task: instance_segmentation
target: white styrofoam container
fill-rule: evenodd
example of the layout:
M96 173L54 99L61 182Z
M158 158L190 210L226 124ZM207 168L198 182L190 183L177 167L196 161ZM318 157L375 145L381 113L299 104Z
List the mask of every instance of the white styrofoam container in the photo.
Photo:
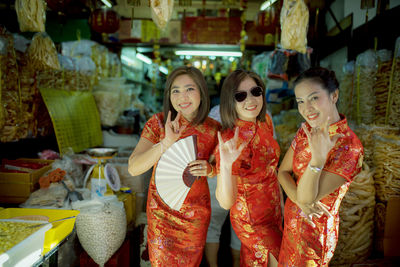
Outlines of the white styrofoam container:
M30 266L36 262L41 258L43 249L45 235L46 231L52 228L52 224L50 223L43 226L38 227L37 231L33 233L22 241L14 246L10 249L0 255L0 267L23 267ZM7 219L1 219L0 221L8 221L30 223L43 223L43 221L31 221L27 220Z

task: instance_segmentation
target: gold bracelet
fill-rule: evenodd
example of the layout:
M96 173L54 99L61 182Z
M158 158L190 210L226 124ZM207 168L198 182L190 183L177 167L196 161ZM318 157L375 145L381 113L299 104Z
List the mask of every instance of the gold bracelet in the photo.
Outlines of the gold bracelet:
M308 166L314 173L318 173L322 171L323 167L320 168L320 167L313 166L309 164L308 163Z
M207 177L213 177L214 175L214 168L212 164L210 164L211 168L211 170L207 175Z

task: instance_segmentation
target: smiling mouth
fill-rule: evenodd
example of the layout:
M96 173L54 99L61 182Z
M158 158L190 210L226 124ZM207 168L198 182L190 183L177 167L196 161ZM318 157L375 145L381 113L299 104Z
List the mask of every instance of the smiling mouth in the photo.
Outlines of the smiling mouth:
M185 109L189 107L190 105L191 107L191 103L182 103L178 105L180 106L179 107L183 109Z
M246 108L244 108L248 111L253 111L257 109L257 105L253 105L255 106L250 106Z
M307 118L310 120L314 120L318 118L319 114L317 113L312 113L314 114L307 115Z

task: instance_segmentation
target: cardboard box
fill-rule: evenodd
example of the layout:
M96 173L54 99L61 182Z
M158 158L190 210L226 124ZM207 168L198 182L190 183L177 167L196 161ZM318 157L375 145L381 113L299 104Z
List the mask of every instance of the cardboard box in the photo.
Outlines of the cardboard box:
M400 250L397 246L397 243L400 239L400 197L393 197L388 200L386 211L385 225L384 234L384 257L400 257Z
M31 193L39 188L39 178L52 168L51 167L52 160L30 159L23 159L24 161L42 163L49 163L49 165L37 170L35 170L29 173L20 173L0 172L0 202L5 203L22 203L26 201L29 197Z

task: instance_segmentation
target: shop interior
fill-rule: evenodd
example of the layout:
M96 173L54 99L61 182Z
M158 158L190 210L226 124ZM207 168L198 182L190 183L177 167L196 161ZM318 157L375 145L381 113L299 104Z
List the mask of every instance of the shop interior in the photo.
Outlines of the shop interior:
M146 249L146 210L147 192L153 169L139 176L131 176L128 171L128 159L138 142L144 125L154 114L162 111L164 88L168 74L178 66L193 66L201 70L207 82L212 108L220 103L220 91L224 79L235 69L250 70L258 74L265 84L267 108L273 119L275 134L283 156L288 149L303 120L298 112L292 84L300 73L312 66L321 66L335 71L340 84L339 111L346 116L350 126L364 145L364 162L362 170L342 201L339 240L330 266L400 266L400 254L395 243L400 236L398 228L400 201L400 31L398 24L400 0L266 0L181 0L177 1L109 0L2 0L0 7L0 219L17 219L49 222L64 219L27 234L10 247L2 248L2 234L0 230L0 266L74 266L150 266ZM117 199L97 214L85 213L82 200L91 200L95 185L101 183L106 190L103 195ZM218 266L234 266L230 244L229 215L222 228L218 257ZM282 12L286 2L303 2L305 9ZM204 258L200 266L209 266ZM290 35L301 36L292 40Z

